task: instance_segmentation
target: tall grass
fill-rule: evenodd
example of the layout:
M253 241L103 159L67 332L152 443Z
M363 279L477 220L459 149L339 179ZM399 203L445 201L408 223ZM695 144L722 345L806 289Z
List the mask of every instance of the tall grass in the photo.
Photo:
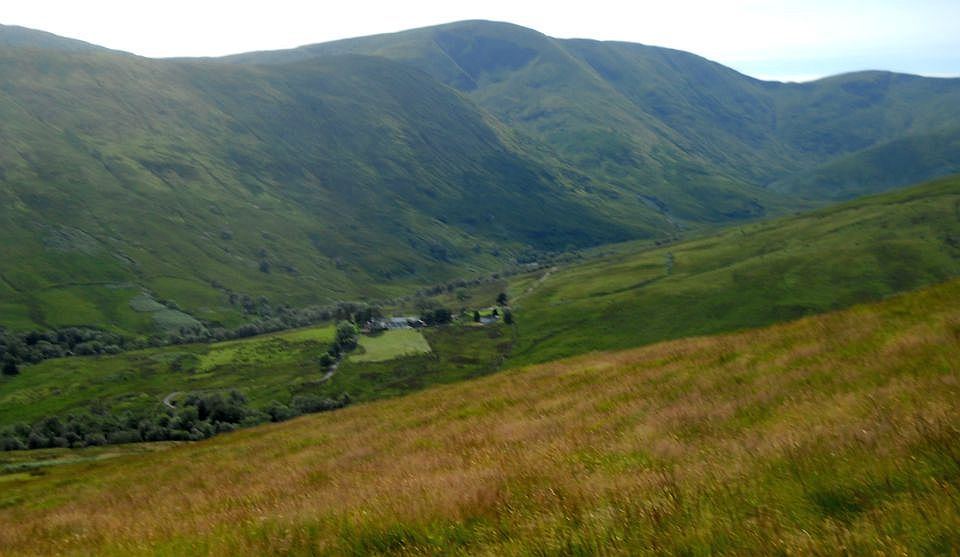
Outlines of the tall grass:
M431 389L414 395L240 432L162 452L46 469L46 475L6 481L0 495L0 554L26 554L457 554L931 554L956 552L960 539L960 281L870 305L737 334L679 340L623 352L598 353Z

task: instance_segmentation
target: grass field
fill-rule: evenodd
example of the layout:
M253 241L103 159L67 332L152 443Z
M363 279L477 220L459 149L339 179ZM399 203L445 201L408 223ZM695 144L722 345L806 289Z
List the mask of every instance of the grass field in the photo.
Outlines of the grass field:
M517 279L509 292L516 300L517 343L509 365L541 362L596 350L626 348L674 338L715 333L765 325L874 300L960 275L960 177L953 177L890 194L872 197L799 216L740 226L699 238L653 249L647 244L629 244L599 249L611 255Z
M446 325L421 330L428 352L380 361L357 361L353 355L342 362L337 372L330 380L319 386L319 393L332 398L346 391L355 401L367 401L406 394L436 384L451 383L490 374L502 368L513 346L512 332L509 328L498 325L485 327Z
M429 353L431 349L425 338L417 329L397 329L385 331L375 335L362 335L359 339L359 350L349 355L350 360L356 362L378 362L391 360L400 357Z
M17 471L0 492L0 547L6 554L298 554L540 554L949 554L960 545L960 406L960 281L878 303L742 333L674 341L625 352L598 353L433 389L409 396L235 433L154 453L48 467L35 476Z
M260 406L272 400L288 400L292 393L304 392L310 383L319 381L325 371L316 362L327 349L335 334L331 325L283 332L253 338L205 345L199 344L156 348L108 356L64 358L45 361L27 368L17 377L0 377L0 426L22 421L28 423L46 416L87 411L93 403L117 411L142 409L156 405L168 393L226 389L237 389L243 392L254 406Z

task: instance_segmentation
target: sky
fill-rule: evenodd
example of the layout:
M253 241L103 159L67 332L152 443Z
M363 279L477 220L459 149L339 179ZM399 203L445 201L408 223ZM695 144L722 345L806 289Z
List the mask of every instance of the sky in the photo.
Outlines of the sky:
M215 56L251 51L287 48L338 39L407 29L467 19L505 21L529 27L555 37L627 41L686 50L716 61L754 77L787 81L803 81L849 71L880 69L942 77L960 77L960 0L681 0L637 1L585 0L578 2L524 2L517 0L486 0L482 2L458 2L451 0L368 1L218 0L9 0L0 7L0 24L25 26L148 57Z

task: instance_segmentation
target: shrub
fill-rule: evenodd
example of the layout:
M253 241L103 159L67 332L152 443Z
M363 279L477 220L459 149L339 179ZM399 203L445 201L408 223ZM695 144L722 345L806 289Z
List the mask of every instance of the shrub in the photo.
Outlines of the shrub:
M20 372L19 367L16 362L12 359L5 359L2 366L2 371L3 375L12 376L18 375Z
M301 412L296 408L292 408L276 401L271 401L267 406L265 410L267 414L272 422L279 422L288 420L300 415Z
M118 431L114 431L107 434L106 439L107 443L112 444L134 443L142 441L142 439L139 431L135 430L120 430Z
M336 333L335 344L340 347L343 351L347 351L351 350L357 346L357 329L355 325L348 321L342 321L337 324Z
M12 433L8 432L0 437L0 451L24 450L28 447L21 439Z

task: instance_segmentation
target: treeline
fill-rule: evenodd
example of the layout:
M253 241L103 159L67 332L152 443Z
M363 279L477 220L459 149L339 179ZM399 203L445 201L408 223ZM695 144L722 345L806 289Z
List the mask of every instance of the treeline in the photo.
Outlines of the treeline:
M361 323L382 315L379 306L358 302L340 302L332 306L297 308L286 306L273 307L265 303L254 320L234 328L226 328L212 324L205 324L183 327L176 331L143 339L127 337L93 327L71 327L47 331L13 332L0 327L0 372L9 375L17 375L24 364L33 364L44 360L63 357L114 354L125 351L170 345L214 342L239 339L337 320ZM161 301L166 305L173 305L166 301Z
M220 433L270 422L284 421L303 414L328 411L344 407L350 403L350 397L345 393L336 399L323 398L307 395L296 395L288 405L274 401L261 410L249 408L246 397L236 390L225 393L196 393L186 396L178 408L171 408L160 405L147 412L126 412L115 414L100 408L92 408L89 414L69 415L63 418L47 417L32 424L20 423L0 430L0 451L61 447L76 448L113 444L163 441L192 441L204 439Z
M132 339L99 329L87 327L71 327L52 331L33 331L16 333L0 328L0 365L4 374L13 376L19 372L19 366L25 363L35 363L48 359L74 355L115 354L130 348Z
M261 297L250 314L247 305L243 311L252 317L251 321L234 328L226 328L215 324L207 323L199 326L185 327L164 336L153 337L147 343L152 346L206 342L214 342L239 339L334 321L350 321L361 324L372 318L382 316L379 305L360 302L341 302L328 306L312 306L297 308L286 305L272 306L266 298Z

